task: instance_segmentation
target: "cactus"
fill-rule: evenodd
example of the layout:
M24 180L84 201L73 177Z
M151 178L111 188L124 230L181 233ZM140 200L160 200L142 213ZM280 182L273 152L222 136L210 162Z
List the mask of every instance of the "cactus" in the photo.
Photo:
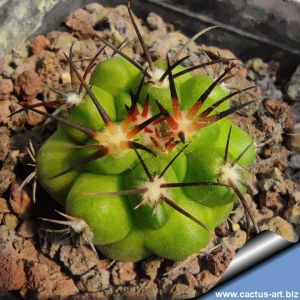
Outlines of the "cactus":
M205 247L212 236L214 228L228 217L236 200L241 200L248 217L255 227L255 223L243 198L243 194L246 190L244 180L246 175L245 167L252 165L255 159L255 150L251 136L227 118L253 101L235 106L230 105L229 99L253 87L230 93L220 85L235 66L231 60L219 59L186 69L180 65L186 57L152 61L136 24L129 4L128 9L131 20L143 48L148 64L148 68L143 67L128 57L118 48L102 40L105 45L95 56L82 76L73 62L72 49L66 59L70 66L71 74L78 77L81 84L77 92L59 96L57 101L66 100L57 113L51 114L39 111L35 106L22 105L24 110L31 110L58 122L58 129L39 149L36 163L38 180L45 190L65 208L66 214L62 214L68 221L59 224L69 224L75 232L85 232L84 240L110 258L126 261L138 261L152 254L173 260L182 260ZM216 79L205 76L197 76L190 72L205 65L227 63L225 71ZM118 54L97 64L92 72L89 85L86 78L98 56L105 47L110 47ZM79 228L76 222L85 225Z

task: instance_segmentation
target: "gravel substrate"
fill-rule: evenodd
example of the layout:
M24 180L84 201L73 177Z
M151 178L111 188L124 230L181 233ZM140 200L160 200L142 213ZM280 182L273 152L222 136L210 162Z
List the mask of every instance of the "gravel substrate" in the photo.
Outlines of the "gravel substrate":
M40 217L55 217L54 209L62 209L38 187L35 204L32 195L32 182L20 191L20 184L34 169L26 148L32 142L34 149L38 149L55 129L55 124L50 122L45 129L43 125L44 117L32 112L25 112L9 117L10 113L20 108L19 102L32 104L55 99L56 95L50 88L65 92L70 86L69 69L63 53L67 53L74 42L74 58L79 69L83 70L102 45L96 36L100 36L118 45L125 39L134 40L123 51L138 62L144 63L143 51L137 40L125 6L105 8L95 3L77 10L67 17L65 31L51 32L13 50L11 54L0 58L0 247L0 291L16 291L23 297L29 299L58 299L62 298L79 299L105 299L111 296L115 299L133 298L144 299L189 299L206 292L216 284L237 252L251 236L247 235L245 215L241 205L237 203L229 219L216 229L214 238L205 249L184 261L174 262L157 257L151 257L137 263L113 261L102 256L98 259L88 246L79 247L74 239L42 231ZM300 232L300 154L296 154L300 147L300 65L287 86L277 86L278 63L273 61L266 63L257 58L237 65L235 76L226 81L226 87L230 90L241 89L257 83L259 87L240 95L231 101L240 103L252 99L261 100L231 118L255 138L257 150L257 164L252 167L247 181L254 195L246 194L245 198L260 229L274 231L289 241L297 242ZM165 58L168 52L171 58L189 39L154 13L150 13L146 20L139 22L145 41L153 58ZM183 62L186 67L209 60L203 49L210 55L218 55L224 58L235 58L234 54L227 50L191 43L185 52L191 57ZM208 74L214 77L222 71L222 66L198 69L197 74ZM111 55L112 51L108 49L99 60ZM40 106L41 110L53 112L52 108Z

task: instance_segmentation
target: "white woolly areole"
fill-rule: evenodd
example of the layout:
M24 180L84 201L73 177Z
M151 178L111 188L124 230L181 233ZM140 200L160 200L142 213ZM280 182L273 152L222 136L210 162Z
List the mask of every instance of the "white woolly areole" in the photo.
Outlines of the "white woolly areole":
M73 106L77 106L81 103L82 99L82 96L74 92L70 92L72 93L67 93L66 96L66 103L69 105Z
M193 124L193 120L188 119L184 113L182 113L182 118L179 120L177 120L178 125L178 129L176 130L178 133L183 132L185 135L186 139L190 138L194 133L191 129L191 128Z
M227 163L226 165L221 168L221 177L224 182L228 182L229 178L235 185L238 185L240 181L240 176L239 174L240 168L238 165L230 166L232 165Z
M83 232L87 226L88 226L84 220L81 219L77 221L73 221L71 225L71 226L74 231L74 232L79 234Z
M128 139L122 127L123 126L115 125L113 129L113 131L109 128L105 128L101 136L101 142L104 146L108 145L110 146L114 145L115 148L121 148L121 144L126 141L128 140Z
M153 71L149 70L148 72L151 77L151 81L153 81L153 86L163 88L163 87L167 87L169 83L167 77L168 79L167 75L162 82L159 81L162 76L165 72L163 69L159 68L154 68L154 70Z
M84 234L89 240L92 240L93 238L93 234L88 225L84 220L80 219L77 221L73 221L71 225L70 223L70 226L73 230L76 233L80 235Z
M143 195L143 199L142 203L150 202L151 203L154 205L158 203L160 201L160 197L162 193L161 185L165 183L166 183L164 179L165 178L159 178L159 176L155 176L153 179L153 181L148 181L144 184L144 188L147 188L147 190Z

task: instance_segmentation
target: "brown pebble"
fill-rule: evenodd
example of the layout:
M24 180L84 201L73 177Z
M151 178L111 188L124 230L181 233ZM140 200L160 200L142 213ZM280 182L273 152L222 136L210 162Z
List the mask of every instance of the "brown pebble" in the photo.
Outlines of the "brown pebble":
M25 111L19 113L14 115L8 119L8 128L12 130L17 132L21 130L25 125L27 119L27 115ZM10 100L10 109L9 113L12 112L14 112L22 108L18 103L18 99L14 96L11 95ZM0 104L1 106L1 101Z
M171 300L184 299L189 299L193 298L197 296L197 293L195 289L191 287L181 283L176 283L171 290L170 297Z
M21 190L19 189L20 185L16 182L14 182L11 186L10 196L10 200L9 201L13 211L15 213L20 217L24 219L28 218L30 216L32 209L33 203L27 192L25 190Z
M150 279L154 280L156 278L158 270L160 267L163 260L164 259L154 258L152 257L143 262L142 266L144 270L146 275L150 277Z
M43 51L48 48L50 42L49 41L45 36L41 35L40 35L35 38L31 45L31 49L33 54L38 54L42 52Z
M89 37L93 36L94 32L94 30L89 18L90 14L88 11L82 9L78 9L70 14L67 19L66 24L69 27L78 32L81 36L86 38Z
M188 272L187 271L184 275L186 282L188 285L189 286L193 288L197 288L198 286L198 282L195 276Z
M281 100L269 99L264 102L264 105L266 109L275 119L279 121L283 121L283 125L286 130L292 130L292 129L294 125L294 121L291 109L287 103Z
M9 131L7 127L1 126L3 127L0 127L0 161L4 161L8 153L9 149Z
M299 237L298 237L292 225L282 218L278 216L264 222L260 227L261 231L265 230L273 232L279 235L283 238L291 242L297 242Z
M9 95L13 92L13 84L11 79L0 79L0 100L2 100L7 99Z
M38 262L40 261L39 257L39 253L34 244L34 243L32 239L22 239L22 243L21 243L19 248L16 248L20 256L24 261L31 262Z
M235 255L235 251L230 247L226 245L223 245L220 247L210 255L206 256L207 266L208 270L214 274L215 276L219 276L222 275L227 268L230 262L231 262Z
M139 299L144 300L157 299L158 289L156 283L155 283L151 280L145 280L140 282L140 284L133 286L121 286L115 290L114 296L113 299Z
M131 262L117 262L114 266L112 270L112 279L114 284L117 285L122 285L134 279L135 279L136 275L135 271L133 270L134 264Z
M220 277L214 275L208 270L204 270L196 276L196 278L203 293L204 293L208 291L214 287L217 283L219 281Z
M295 151L299 151L300 149L300 123L296 123L294 128L293 133L288 140L288 145L291 150Z
M48 51L44 51L41 56L41 61L40 66L37 72L38 72L40 79L45 86L55 88L59 85L59 81L62 71L62 69L59 60L58 54Z
M109 276L110 276L108 271L102 269L102 270L98 271L98 272L95 270L91 270L87 273L81 276L79 283L78 281L78 286L81 291L86 292L95 292L103 290L109 287Z
M36 126L43 122L46 118L46 117L40 114L36 113L32 111L28 111L27 114L27 121L28 125L32 126ZM31 105L41 103L43 102L37 99L33 99L29 101L30 106ZM44 106L41 106L36 108L36 110L38 110L42 112L47 112Z
M73 295L78 293L78 289L74 284L73 280L67 278L60 272L56 272L51 269L47 264L43 264L34 262L28 263L27 272L28 279L26 284L32 295L34 299L52 299L55 297L64 297Z
M18 225L18 221L19 221L17 217L14 214L8 213L6 215L5 213L4 220L4 225L9 229L13 231L15 230Z
M24 266L17 253L12 247L12 246L5 241L0 239L0 292L4 292L9 291L18 290L24 285L26 278L24 270Z
M6 213L10 212L10 209L9 209L7 200L3 198L0 198L0 213Z
M286 207L286 203L284 199L282 198L278 192L267 191L267 192L262 193L259 195L260 203L261 207L267 207L272 210L277 215L281 213L284 209Z
M18 95L22 95L29 98L33 98L37 96L37 94L41 93L44 89L43 85L39 76L35 71L31 70L27 70L20 74L17 79L15 83L15 90Z
M3 100L5 101L0 101L0 124L7 124L9 121L9 116L11 112L10 111L10 106L11 104L9 100Z
M28 220L24 220L20 226L17 231L17 234L25 238L31 238L35 235L36 229L36 224L32 221Z
M93 251L86 247L77 248L71 245L64 245L66 246L62 246L60 252L60 257L59 255L60 260L69 271L74 275L81 275L87 272L92 268L97 265L98 261Z
M175 261L171 267L167 268L167 272L168 276L170 279L174 280L186 272L188 272L192 274L196 274L200 272L200 267L197 255L192 255L185 260L183 261Z

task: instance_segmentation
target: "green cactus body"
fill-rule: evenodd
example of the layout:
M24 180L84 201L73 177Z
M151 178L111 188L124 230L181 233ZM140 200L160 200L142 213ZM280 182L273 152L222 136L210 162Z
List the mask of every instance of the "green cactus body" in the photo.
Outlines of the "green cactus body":
M252 139L249 135L226 118L199 128L185 138L187 146L160 179L159 175L184 145L175 143L172 147L164 149L155 146L149 137L153 132L153 124L134 135L134 140L150 148L157 156L143 151L139 152L152 177L153 181L149 179L134 150L122 146L122 140L118 145L116 140L121 139L123 133L118 131L124 124L128 115L124 105L131 106L130 90L136 92L142 76L140 71L119 55L98 64L91 77L92 90L114 124L118 126L112 136L116 141L110 141L111 136L107 137L108 143L115 143L108 154L60 176L54 176L85 158L89 157L100 143L97 138L90 138L82 132L61 124L57 130L39 150L37 162L39 180L45 189L60 203L65 207L67 214L86 220L94 236L93 242L103 254L114 259L124 261L137 261L152 254L174 260L181 260L205 247L211 237L207 230L160 199L160 194L173 201L178 206L201 221L208 229L212 230L227 218L237 197L230 188L223 186L179 186L171 188L163 185L170 183L207 182L225 182L227 173L232 171L237 180L236 185L243 191L240 181L246 174L239 167L250 165L254 162L254 147L250 148L232 170L222 165L229 127L232 128L227 164L234 161ZM127 130L131 130L133 125L137 125L150 116L160 112L155 100L163 104L168 112L172 112L172 101L168 81L161 86L151 83L145 83L142 89L137 107L139 112ZM213 78L196 76L188 73L182 77L178 77L175 81L182 113L186 114L197 100L213 82ZM88 96L74 109L63 112L61 116L102 133L106 132L106 128L89 96ZM198 115L229 93L217 85L196 114ZM144 189L141 193L125 194L92 194L99 192L117 192ZM160 60L154 64L161 74L168 68L166 62ZM162 124L158 124L162 136L169 133L168 123L164 120ZM229 101L225 101L214 113L224 111L230 107ZM149 94L149 110L145 112L145 101ZM183 70L182 66L177 66L172 74ZM156 136L158 145L160 137Z

